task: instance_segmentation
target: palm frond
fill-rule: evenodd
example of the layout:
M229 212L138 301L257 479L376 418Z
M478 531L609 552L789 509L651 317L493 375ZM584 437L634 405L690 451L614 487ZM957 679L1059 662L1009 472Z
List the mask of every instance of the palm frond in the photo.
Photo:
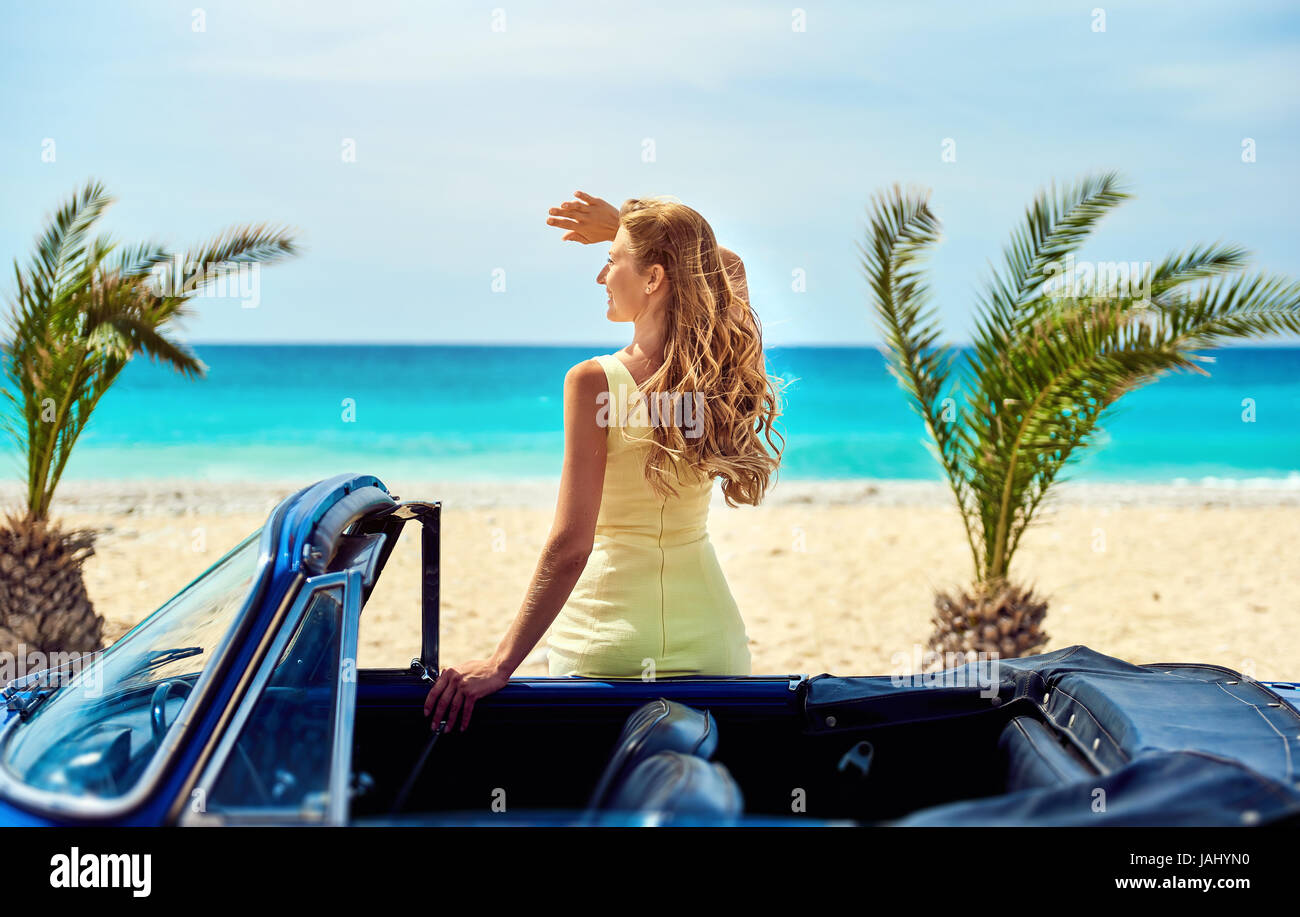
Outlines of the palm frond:
M159 331L158 327L136 316L123 314L112 319L109 324L115 332L128 342L128 350L132 353L143 353L153 361L169 365L174 370L184 376L192 378L202 378L206 373L207 367L188 347L169 338Z
M46 229L37 242L28 278L35 302L53 304L66 284L67 271L81 259L88 231L113 201L99 182L91 181L54 213Z
M1002 273L995 272L986 284L982 304L1001 340L1014 336L1018 327L1034 316L1025 314L1024 305L1040 301L1044 285L1061 271L1063 259L1082 245L1104 216L1132 196L1120 188L1118 173L1109 172L1087 177L1057 192L1055 182L1048 190L1040 191L1026 211L1023 224L1015 230L1004 251L1005 267Z
M238 269L241 264L270 264L296 254L298 250L290 229L262 224L232 227L203 245L195 252L182 256L181 261L183 273L178 285L169 292L187 297L223 275Z
M909 397L909 404L923 420L936 448L931 450L948 477L964 519L968 519L972 503L966 483L962 455L965 441L958 425L944 418L941 401L957 353L950 346L936 344L942 331L919 265L940 236L940 224L928 205L928 192L905 193L898 185L874 198L867 245L859 244L862 266L870 284L878 320L888 351L887 367ZM966 527L975 552L973 526Z
M1217 278L1204 289L1192 294L1184 293L1156 298L1153 308L1170 340L1185 348L1208 347L1223 340L1250 338L1280 334L1300 334L1300 281L1263 271L1232 278Z
M114 272L125 279L135 279L149 276L158 265L166 263L172 259L172 253L160 244L151 242L139 243L133 248L121 251L114 266Z
M1246 264L1249 253L1240 246L1215 243L1210 245L1194 246L1186 251L1166 257L1152 272L1151 289L1152 296L1159 296L1171 289L1187 283L1241 270Z

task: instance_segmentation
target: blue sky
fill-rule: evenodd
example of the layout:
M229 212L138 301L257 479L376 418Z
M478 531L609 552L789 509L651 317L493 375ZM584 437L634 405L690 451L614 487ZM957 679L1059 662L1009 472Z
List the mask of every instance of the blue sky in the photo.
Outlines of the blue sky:
M0 258L25 260L45 214L92 175L120 198L104 225L120 238L195 242L234 222L270 220L298 227L306 253L262 275L257 309L230 299L203 299L182 334L191 341L626 342L631 329L605 321L605 298L594 282L607 247L563 243L545 212L579 188L613 200L670 193L704 213L723 243L743 255L768 345L877 341L857 249L872 192L896 182L928 185L946 235L931 264L936 295L951 341L968 339L976 289L1038 187L1104 169L1119 169L1136 197L1106 220L1081 258L1153 262L1192 243L1227 239L1247 246L1260 266L1300 276L1296 210L1300 163L1300 14L1288 3L1130 3L1105 6L1105 31L1095 31L1094 4L809 4L805 32L793 29L790 3L519 3L495 9L493 4L158 2L4 4L0 15ZM1255 140L1256 162L1242 162L1243 137ZM956 162L941 161L944 138L955 141ZM806 293L790 289L795 270L806 273ZM344 140L355 141L356 162L343 162ZM643 161L645 138L654 140L654 162ZM505 292L491 290L497 269L504 271ZM41 159L53 139L54 162Z

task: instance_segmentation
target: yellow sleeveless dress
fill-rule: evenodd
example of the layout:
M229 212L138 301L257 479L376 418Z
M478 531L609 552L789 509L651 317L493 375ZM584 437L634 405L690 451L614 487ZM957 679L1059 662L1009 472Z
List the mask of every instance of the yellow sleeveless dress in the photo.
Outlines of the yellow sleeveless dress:
M629 370L615 354L594 357L604 368L609 386L606 470L592 553L571 594L551 628L547 646L550 676L631 677L646 679L691 675L751 675L751 660L745 627L705 528L714 483L683 464L682 482L672 481L680 495L659 497L645 480L643 468L648 446L637 440L651 436L647 406L632 397L638 387ZM626 427L618 425L621 415L629 418Z

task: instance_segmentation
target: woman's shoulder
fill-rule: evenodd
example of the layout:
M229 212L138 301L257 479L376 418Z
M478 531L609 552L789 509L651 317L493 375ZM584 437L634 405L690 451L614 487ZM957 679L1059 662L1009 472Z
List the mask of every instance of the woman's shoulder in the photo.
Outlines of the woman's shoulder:
M573 365L566 373L564 388L566 405L581 405L600 404L612 397L610 382L602 357L593 357Z
M586 359L575 364L567 371L565 379L566 385L572 384L581 386L585 383L589 385L598 381L604 383L606 376L606 372L604 364L605 356L597 356Z

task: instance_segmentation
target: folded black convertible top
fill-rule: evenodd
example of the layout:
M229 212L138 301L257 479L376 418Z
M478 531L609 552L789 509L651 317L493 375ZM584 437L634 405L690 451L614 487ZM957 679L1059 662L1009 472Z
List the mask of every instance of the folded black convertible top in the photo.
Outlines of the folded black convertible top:
M1092 765L1097 774L1075 784L1020 790L999 796L946 804L917 812L892 824L1016 825L1115 824L1216 825L1268 823L1300 814L1300 712L1273 689L1223 667L1199 664L1135 665L1077 645L1042 655L961 666L928 676L814 677L803 685L808 730L818 733L847 727L941 719L969 715L1015 701L1020 709L1030 702L1061 737ZM1081 803L1099 788L1105 791L1105 811L1094 811Z

